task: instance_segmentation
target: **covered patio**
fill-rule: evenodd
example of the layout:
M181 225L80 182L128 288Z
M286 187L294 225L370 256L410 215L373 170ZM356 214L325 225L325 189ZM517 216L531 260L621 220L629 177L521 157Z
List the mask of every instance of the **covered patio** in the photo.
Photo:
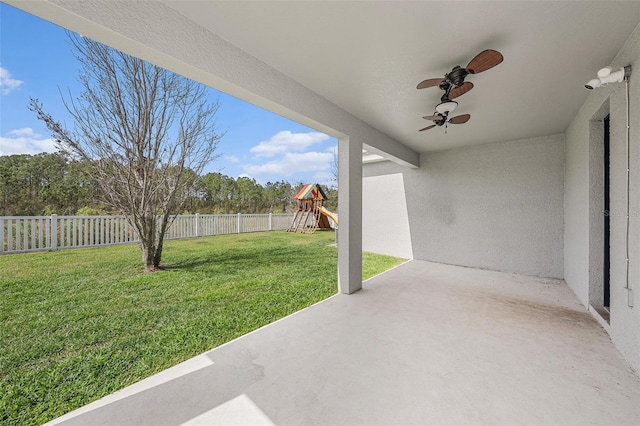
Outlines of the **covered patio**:
M352 295L338 295L199 356L55 420L52 424L208 424L336 424L636 424L640 416L640 381L620 355L605 332L562 280L539 278L413 260L364 283L363 289Z
M637 424L640 418L640 381L631 368L640 369L640 311L637 306L640 277L639 187L640 3L631 1L479 2L207 2L169 0L130 2L47 0L5 0L23 10L338 138L339 180L338 295L58 419L56 423L83 424L561 424ZM463 66L486 48L502 52L505 61L485 74L470 76L475 88L462 96L457 114L473 117L459 126L419 131L442 97L440 88L416 89L423 79L438 79L457 66ZM415 259L362 285L362 249ZM606 65L613 71L629 67L634 70L625 80L587 92L585 85ZM363 150L380 161L363 164Z

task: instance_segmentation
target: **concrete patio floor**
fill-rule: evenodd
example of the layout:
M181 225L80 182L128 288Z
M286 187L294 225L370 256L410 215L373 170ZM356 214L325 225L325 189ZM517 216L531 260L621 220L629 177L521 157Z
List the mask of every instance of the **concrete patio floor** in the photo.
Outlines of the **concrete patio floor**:
M51 423L92 425L103 424L269 424L322 425L387 424L640 424L640 380L618 353L605 332L561 281L415 261L410 262L366 282L363 290L350 296L338 295L192 359L62 417Z

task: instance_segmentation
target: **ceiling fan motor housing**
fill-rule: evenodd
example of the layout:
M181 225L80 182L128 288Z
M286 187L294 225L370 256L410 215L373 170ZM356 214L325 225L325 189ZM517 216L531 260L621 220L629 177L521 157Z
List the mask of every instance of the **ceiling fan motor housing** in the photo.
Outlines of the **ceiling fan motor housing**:
M471 74L468 70L459 66L455 66L452 71L445 75L445 81L449 82L453 86L456 88L462 86L467 75Z

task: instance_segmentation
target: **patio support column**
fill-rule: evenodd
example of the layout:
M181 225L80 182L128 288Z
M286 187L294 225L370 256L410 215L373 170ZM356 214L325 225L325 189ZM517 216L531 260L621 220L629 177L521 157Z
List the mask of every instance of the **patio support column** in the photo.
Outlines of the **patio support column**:
M350 294L362 289L362 141L347 137L339 138L338 150L339 158L339 199L338 266L338 288L340 293Z

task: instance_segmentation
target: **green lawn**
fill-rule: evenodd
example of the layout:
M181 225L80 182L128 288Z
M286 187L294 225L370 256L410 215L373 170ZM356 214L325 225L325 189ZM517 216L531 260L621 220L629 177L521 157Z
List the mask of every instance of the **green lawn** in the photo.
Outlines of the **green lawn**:
M272 232L211 237L167 242L162 262L168 270L152 274L143 274L138 246L131 245L0 256L0 424L38 424L52 419L214 347L301 309L336 293L337 249L331 246L334 236L333 232L321 232L311 235ZM401 259L365 253L363 272L365 279L400 263Z

